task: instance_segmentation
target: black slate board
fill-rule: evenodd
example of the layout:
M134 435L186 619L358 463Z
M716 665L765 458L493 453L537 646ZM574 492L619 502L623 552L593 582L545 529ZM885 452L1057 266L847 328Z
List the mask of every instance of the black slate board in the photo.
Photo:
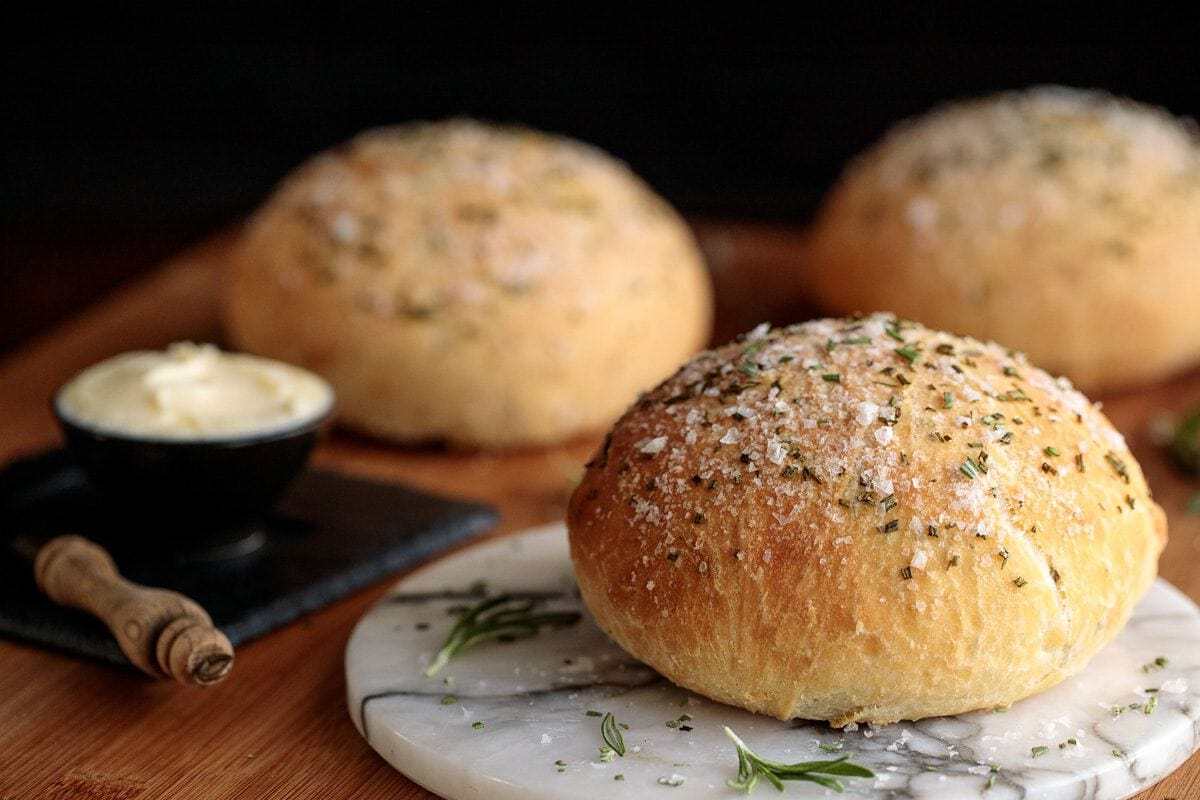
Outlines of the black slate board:
M235 559L175 562L159 553L148 561L113 550L119 568L126 577L140 583L178 590L198 601L235 645L268 633L307 612L319 609L361 587L418 562L493 525L498 516L487 506L444 499L393 484L375 482L320 470L310 470L301 475L260 529L266 542L252 554ZM60 533L76 533L104 543L109 516L82 472L61 450L14 462L0 471L0 537L9 542L36 542ZM0 633L113 663L129 664L104 626L86 614L54 605L38 592L33 582L31 561L16 548L0 546Z

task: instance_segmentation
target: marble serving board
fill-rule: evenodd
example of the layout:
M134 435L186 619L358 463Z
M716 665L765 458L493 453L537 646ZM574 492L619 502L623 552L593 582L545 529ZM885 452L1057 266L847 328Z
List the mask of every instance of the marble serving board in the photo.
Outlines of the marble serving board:
M494 594L521 592L543 597L545 610L583 610L571 572L564 526L557 524L488 542L457 553L405 578L359 622L347 647L348 708L362 735L382 757L417 783L450 799L713 798L738 796L725 782L736 774L736 751L721 729L728 725L762 757L787 763L847 756L874 771L876 778L847 779L843 796L812 783L786 783L788 797L937 798L1117 800L1161 780L1200 746L1200 608L1168 584L1159 580L1137 608L1128 626L1080 675L1002 712L981 712L885 726L838 730L820 722L779 721L706 700L671 684L609 642L586 613L578 624L512 643L485 642L463 653L432 679L422 673L463 608ZM625 725L626 756L603 761L599 712L611 712ZM1157 689L1157 704L1146 714L1147 689ZM763 781L758 790L772 797L776 792ZM1167 667L1145 666L1165 656Z

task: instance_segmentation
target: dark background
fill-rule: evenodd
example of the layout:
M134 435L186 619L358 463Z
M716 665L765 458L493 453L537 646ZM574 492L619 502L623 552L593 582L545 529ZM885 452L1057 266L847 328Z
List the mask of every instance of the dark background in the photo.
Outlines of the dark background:
M0 161L0 353L205 234L232 224L261 201L281 175L308 156L367 127L412 119L466 115L530 125L590 141L619 156L692 217L756 219L802 224L848 157L868 145L892 123L947 99L1046 82L1105 88L1188 115L1200 113L1197 47L1191 42L1169 44L1132 29L1110 44L1005 43L933 33L916 23L901 36L826 43L809 34L766 43L759 37L679 37L676 31L646 23L635 34L567 40L523 27L464 39L452 25L414 20L384 43L309 42L305 44L141 42L11 44L5 53Z

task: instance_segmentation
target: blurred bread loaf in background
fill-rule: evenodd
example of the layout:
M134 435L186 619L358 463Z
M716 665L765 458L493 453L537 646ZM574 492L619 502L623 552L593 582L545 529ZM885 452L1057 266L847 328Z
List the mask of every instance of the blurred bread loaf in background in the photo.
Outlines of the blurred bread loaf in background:
M654 385L706 342L712 322L709 277L692 234L675 211L624 165L594 147L527 129L456 120L372 130L307 162L288 178L249 223L233 263L225 307L228 332L238 348L305 366L325 377L336 389L341 422L369 434L404 442L438 440L466 446L509 447L549 443L606 427L644 390Z
M951 104L900 125L850 165L826 199L814 230L812 268L807 277L819 302L832 312L889 310L937 328L997 341L1026 351L1033 362L1090 390L1119 388L1156 380L1200 360L1200 152L1194 125L1158 109L1096 91L1043 87Z

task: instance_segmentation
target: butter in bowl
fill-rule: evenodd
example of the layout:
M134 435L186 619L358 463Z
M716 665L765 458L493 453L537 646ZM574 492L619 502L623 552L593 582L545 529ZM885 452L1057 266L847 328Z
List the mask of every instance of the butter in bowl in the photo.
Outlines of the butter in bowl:
M223 352L214 346L180 342L162 351L137 351L118 355L84 370L57 392L52 405L70 451L108 502L119 506L129 519L131 532L153 530L156 543L178 550L189 545L218 546L222 537L245 544L245 523L270 507L303 467L334 404L334 392L323 379L303 369L277 361L244 354Z
M395 484L305 466L334 407L334 392L323 379L287 363L221 350L211 345L179 343L162 350L120 354L85 369L59 389L51 402L67 446L0 466L0 523L9 547L0 549L0 633L118 664L131 663L151 675L196 685L214 684L230 673L234 646L264 634L493 525L497 515L484 505L436 497Z

